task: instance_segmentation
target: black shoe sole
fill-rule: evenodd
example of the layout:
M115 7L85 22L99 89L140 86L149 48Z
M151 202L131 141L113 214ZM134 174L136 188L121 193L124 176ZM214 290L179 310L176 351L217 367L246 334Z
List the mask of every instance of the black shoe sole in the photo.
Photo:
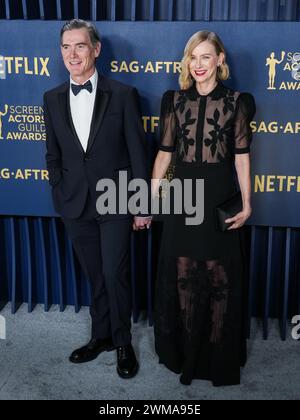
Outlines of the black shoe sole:
M85 358L83 361L82 359L80 360L72 359L72 356L69 357L69 361L74 364L78 364L87 363L94 360L102 353L106 351L109 352L115 350L115 347L113 346L107 346L107 347L103 349L97 353L92 356L88 357L90 358Z
M135 377L139 369L139 364L137 363L134 368L132 372L129 374L122 372L117 366L117 372L119 376L123 379L129 379Z

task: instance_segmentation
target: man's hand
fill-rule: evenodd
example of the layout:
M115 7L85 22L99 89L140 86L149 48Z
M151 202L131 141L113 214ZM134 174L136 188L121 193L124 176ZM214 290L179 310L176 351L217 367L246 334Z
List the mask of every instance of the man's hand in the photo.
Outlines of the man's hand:
M152 219L152 217L141 217L135 216L134 219L133 225L133 229L134 231L143 230L146 228L149 229L151 225Z

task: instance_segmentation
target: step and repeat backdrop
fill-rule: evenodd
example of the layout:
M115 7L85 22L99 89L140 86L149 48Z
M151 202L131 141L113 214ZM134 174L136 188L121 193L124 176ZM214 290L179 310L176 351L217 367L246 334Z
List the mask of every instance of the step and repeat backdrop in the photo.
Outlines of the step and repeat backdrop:
M149 140L154 149L158 136L160 102L163 92L169 89L177 89L181 58L187 41L193 33L204 29L216 31L224 41L232 76L225 83L236 90L251 92L256 100L257 112L251 124L253 134L252 157L253 214L249 224L294 227L300 226L300 77L300 50L299 46L300 28L298 23L200 23L170 23L96 22L102 38L102 54L97 63L98 71L109 77L137 87L141 97L143 124ZM57 22L1 21L0 30L0 215L55 216L45 163L45 144L46 138L42 105L44 92L67 80L68 76L61 59L59 34L62 24Z

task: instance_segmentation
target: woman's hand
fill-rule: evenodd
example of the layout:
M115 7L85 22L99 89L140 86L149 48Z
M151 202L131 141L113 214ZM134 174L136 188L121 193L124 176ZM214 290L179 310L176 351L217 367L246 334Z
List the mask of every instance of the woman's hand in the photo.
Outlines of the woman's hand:
M233 221L233 225L227 229L230 230L237 229L241 227L242 227L249 218L251 216L252 210L249 206L248 208L243 209L242 211L237 214L232 218L225 220L225 223L232 223Z

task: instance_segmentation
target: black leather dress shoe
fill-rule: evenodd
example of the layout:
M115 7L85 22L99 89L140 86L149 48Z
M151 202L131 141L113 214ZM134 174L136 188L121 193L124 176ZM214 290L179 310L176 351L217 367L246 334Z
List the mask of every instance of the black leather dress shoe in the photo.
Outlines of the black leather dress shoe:
M95 359L101 352L108 351L112 351L114 348L112 341L109 337L108 339L92 339L87 345L75 350L69 358L69 361L73 363L83 363L91 361Z
M117 347L117 371L120 377L126 379L134 377L137 374L139 367L135 354L134 350L131 344L128 344L130 345L119 347Z

